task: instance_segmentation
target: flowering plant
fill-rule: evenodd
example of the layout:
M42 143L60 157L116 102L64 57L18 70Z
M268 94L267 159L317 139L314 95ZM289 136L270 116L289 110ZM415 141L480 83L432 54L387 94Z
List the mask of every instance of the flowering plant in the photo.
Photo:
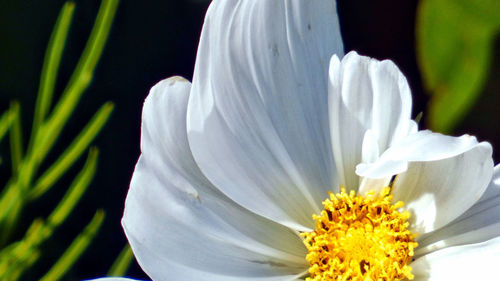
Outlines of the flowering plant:
M471 136L452 137L421 130L411 118L411 94L405 77L392 62L374 60L352 52L344 56L335 3L331 1L298 2L258 1L214 1L208 10L200 41L192 84L183 78L171 77L154 86L144 104L141 141L141 154L135 169L125 207L123 226L137 260L146 273L154 280L430 280L468 280L495 276L494 260L500 254L499 169L493 169L492 146ZM464 262L470 266L455 266Z

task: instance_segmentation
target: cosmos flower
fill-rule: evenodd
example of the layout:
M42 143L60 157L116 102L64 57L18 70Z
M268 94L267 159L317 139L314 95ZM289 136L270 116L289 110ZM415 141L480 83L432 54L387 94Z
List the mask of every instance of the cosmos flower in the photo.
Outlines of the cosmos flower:
M141 154L133 174L122 223L128 239L140 266L154 280L347 280L401 280L490 280L497 276L495 264L500 254L500 168L493 168L491 145L471 136L451 137L419 129L411 117L411 94L405 77L392 62L375 60L351 52L344 57L335 3L331 1L220 1L213 1L207 13L200 41L192 84L183 78L173 77L162 81L152 88L144 104L142 120Z

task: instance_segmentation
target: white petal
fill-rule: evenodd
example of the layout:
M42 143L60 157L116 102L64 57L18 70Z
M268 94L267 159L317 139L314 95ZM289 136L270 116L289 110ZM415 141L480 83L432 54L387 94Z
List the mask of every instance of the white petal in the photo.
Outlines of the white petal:
M453 137L440 134L425 130L410 135L400 140L386 150L381 156L379 160L374 163L365 163L359 164L356 168L356 173L359 175L372 178L380 178L395 175L406 171L409 162L426 161L434 161L449 158L461 154L477 145L477 141L475 137L467 135L459 137Z
M478 200L484 192L490 181L493 170L492 149L490 143L482 142L465 152L456 156L442 160L423 162L411 162L406 172L398 175L393 185L392 192L395 201L403 201L406 207L412 214L410 220L412 229L421 235L444 226L462 214Z
M447 248L421 257L411 264L412 272L415 276L415 281L437 281L450 280L457 281L488 280L498 280L498 262L500 259L500 237L481 243Z
M363 141L362 150L362 163L373 163L378 159L379 155L379 151L378 140L371 129L366 131ZM388 177L377 179L372 179L364 177L360 181L359 192L361 194L366 194L367 192L374 191L377 193L380 192L383 188L388 186L392 177Z
M362 144L362 163L374 163L378 158L380 154L379 150L378 139L373 130L369 129L365 132L365 133Z
M121 277L106 277L104 278L90 279L87 281L138 281L137 279L133 279Z
M462 215L449 224L444 227L426 235L419 240L419 246L416 250L416 255L422 255L446 247L476 243L491 239L500 235L500 165L497 165L494 170L494 174L488 187L480 200Z
M199 45L191 95L188 108L188 137L194 157L206 177L224 193L243 206L266 217L296 229L309 230L313 227L312 214L320 211L322 200L328 196L327 192L337 185L328 130L327 107L327 75L328 61L331 54L343 54L335 1L330 0L306 1L213 1L207 14Z
M143 270L154 280L245 280L251 277L266 280L289 277L302 272L307 266L304 259L306 251L299 237L287 228L252 213L236 204L211 185L198 168L189 150L186 129L186 113L190 84L177 78L171 78L161 82L153 88L144 105L141 141L142 154L136 166L127 198L124 215L122 222L133 251Z
M156 268L159 270L164 269L168 269L169 273L168 277L165 277L161 279L151 279L154 281L160 281L169 280L177 281L175 280L198 281L198 280L205 281L238 281L236 280L251 281L261 280L268 281L283 281L302 280L298 278L307 274L307 272L303 272L299 274L294 275L272 276L261 277L258 272L252 272L248 273L248 276L237 278L230 276L226 276L189 267L170 262L171 261L161 261L161 265L159 264ZM153 259L156 257L148 255L149 260L146 262L152 263L160 262Z
M335 57L331 58L329 76L329 113L331 137L335 162L342 184L349 189L357 189L360 182L358 177L355 173L355 167L362 161L362 154L368 154L368 150L362 153L363 141L367 130L372 130L373 138L377 140L378 151L384 151L393 143L406 135L414 126L414 122L410 120L411 110L411 96L407 81L397 67L391 61L379 61L351 52L345 56L341 62Z

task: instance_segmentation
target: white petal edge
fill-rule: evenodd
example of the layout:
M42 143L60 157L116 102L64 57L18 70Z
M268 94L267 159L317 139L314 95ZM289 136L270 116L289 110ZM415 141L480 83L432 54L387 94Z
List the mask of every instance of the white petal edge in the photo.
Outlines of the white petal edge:
M423 130L407 136L400 140L383 152L378 161L371 163L363 163L356 166L356 173L361 176L372 178L381 178L395 175L406 171L408 167L409 162L435 161L453 157L471 149L478 143L475 137L469 135L465 135L458 137L447 136L438 133L434 133L428 130Z
M89 279L84 281L142 281L138 279L133 279L124 277L103 277L105 278Z
M178 76L165 80L154 86L144 104L141 140L141 156L136 166L127 198L122 223L134 253L143 270L154 280L169 280L173 278L183 280L243 280L255 278L266 280L274 280L301 273L307 266L304 258L306 251L299 237L287 228L254 214L231 201L210 184L197 167L189 149L185 124L187 103L189 95L190 83ZM182 268L179 272L171 273L178 268Z
M327 87L328 59L334 54L343 55L335 1L321 0L311 2L301 1L278 1L213 1L206 16L198 50L192 90L188 108L188 137L194 157L206 177L224 193L241 205L261 215L297 230L309 231L315 228L311 215L322 210L321 203L338 184L333 161L328 130Z
M421 235L443 227L461 215L475 203L479 200L489 183L493 172L492 147L488 142L482 142L462 153L453 157L441 160L422 162L410 162L407 171L397 176L393 184L392 191L394 201L403 201L411 214L410 225L411 230Z
M378 152L383 152L390 146L413 130L415 124L411 119L411 95L407 81L395 64L390 61L380 61L359 55L355 52L350 52L341 61L335 56L331 57L329 73L329 95L328 99L331 141L335 162L340 179L340 184L349 189L357 189L360 183L360 179L355 173L356 165L362 162L362 154L371 155L370 159L378 158ZM378 147L373 151L362 151L365 134L369 129L371 133L371 142L375 142Z
M422 257L411 263L412 272L415 276L415 281L438 281L449 280L460 281L483 280L498 280L498 262L500 259L500 237L481 243L447 248L429 254Z
M208 281L235 281L239 280L250 281L262 280L265 281L284 281L299 280L300 277L304 276L307 272L302 272L298 274L294 275L286 275L270 277L263 277L256 273L255 274L249 273L250 276L238 278L216 274L202 270L198 270L194 268L185 266L170 262L169 260L165 262L161 262L161 264L157 264L157 269L162 268L169 271L169 275L163 278L152 278L153 281L170 281L185 280ZM149 263L154 263L159 261L151 259L146 261ZM151 258L154 258L154 256L147 256ZM152 273L158 275L161 273Z
M445 247L457 246L467 244L477 243L491 239L500 236L500 165L496 165L491 182L480 200L476 203L462 215L449 224L442 228L423 236L419 240L419 246L415 252L416 256L424 255L434 251L439 250Z
M379 148L377 138L373 135L373 131L370 129L366 131L363 141L362 150L362 163L372 163L377 161L379 156ZM390 182L392 177L388 177L376 179L370 179L362 176L359 188L359 194L366 194L371 191L374 191L377 195L383 188L388 186Z

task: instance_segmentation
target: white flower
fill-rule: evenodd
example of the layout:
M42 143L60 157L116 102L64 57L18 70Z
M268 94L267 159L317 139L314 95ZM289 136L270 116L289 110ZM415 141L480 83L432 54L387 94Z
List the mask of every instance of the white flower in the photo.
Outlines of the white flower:
M390 184L394 201L404 201L404 208L411 213L409 228L418 244L410 264L415 280L494 280L500 251L500 168L493 169L491 146L470 136L450 137L427 131L417 131L417 125L411 118L411 95L406 79L391 61L378 61L349 52L340 62L343 51L334 1L218 1L212 2L207 14L200 41L192 85L180 76L167 79L154 86L144 104L140 156L133 175L122 221L128 240L141 267L154 280L293 280L307 277L309 266L303 235L316 229L312 214L320 214L329 191L337 193L341 186L364 195L371 190L378 192Z

